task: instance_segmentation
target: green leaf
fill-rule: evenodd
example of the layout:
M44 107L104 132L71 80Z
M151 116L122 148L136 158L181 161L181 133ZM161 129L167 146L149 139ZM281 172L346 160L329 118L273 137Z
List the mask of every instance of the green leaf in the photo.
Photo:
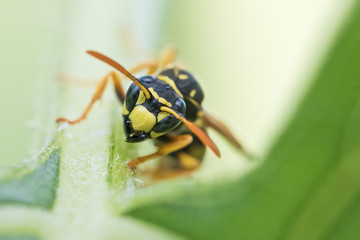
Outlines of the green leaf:
M360 239L360 229L357 225L360 221L360 176L358 172L360 165L360 73L359 69L360 59L360 2L357 1L319 72L315 77L312 85L291 121L261 166L244 178L227 184L212 187L199 183L182 196L162 200L133 208L126 213L127 216L149 222L192 239L341 239Z
M19 178L0 181L0 205L11 204L21 204L42 207L48 209L52 207L55 200L59 174L59 166L60 160L59 149L54 149L46 161L33 172ZM17 176L14 173L13 171L13 176ZM44 153L46 156L47 152Z
M0 234L0 240L39 240L39 238L32 236L23 235L17 236L1 236Z

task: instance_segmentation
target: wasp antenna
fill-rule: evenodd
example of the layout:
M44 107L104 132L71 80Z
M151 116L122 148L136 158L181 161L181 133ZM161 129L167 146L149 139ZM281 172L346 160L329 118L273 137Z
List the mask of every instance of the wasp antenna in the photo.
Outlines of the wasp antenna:
M220 157L221 155L219 150L215 144L205 132L196 125L193 123L184 118L182 115L176 112L170 108L166 107L161 107L160 110L166 112L167 112L174 116L181 121L200 139L202 143L211 149L217 157Z
M142 91L144 92L146 99L148 99L150 98L150 94L147 88L139 82L135 76L134 76L128 71L120 64L112 59L96 51L90 50L85 51L90 55L108 64L113 67L119 71L131 80L138 86L139 86Z

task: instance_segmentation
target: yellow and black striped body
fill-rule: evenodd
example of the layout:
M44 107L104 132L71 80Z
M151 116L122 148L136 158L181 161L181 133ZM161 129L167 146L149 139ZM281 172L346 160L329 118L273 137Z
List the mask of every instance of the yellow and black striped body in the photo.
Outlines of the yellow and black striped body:
M184 70L176 68L170 68L162 71L157 77L160 80L172 83L173 82L180 93L186 104L186 109L185 118L193 122L197 125L204 131L206 130L204 125L199 117L202 113L202 109L201 105L204 98L204 93L196 79L188 72ZM192 156L200 161L202 160L206 149L202 142L185 126L186 125L182 123L172 131L168 134L180 135L181 134L191 134L193 137L193 142L186 147L178 151L169 155L176 157L173 159L176 159L177 152L184 152ZM160 136L159 141L164 142L168 141L167 136L165 135L161 137Z
M161 106L166 106L183 115L185 118L194 123L203 130L205 130L200 120L199 116L202 112L201 104L204 97L203 91L198 83L190 73L184 70L176 68L170 68L162 71L156 76L147 75L137 78L139 82L148 89L151 96L148 100L145 98L144 94L137 85L133 84L129 87L124 104L123 116L124 120L124 129L127 142L139 142L148 139L156 139L161 142L166 143L170 141L169 136L175 136L183 134L189 134L193 136L193 142L186 147L180 150L200 160L202 159L205 151L205 147L201 141L182 123L172 115L160 110ZM170 155L176 156L179 150Z

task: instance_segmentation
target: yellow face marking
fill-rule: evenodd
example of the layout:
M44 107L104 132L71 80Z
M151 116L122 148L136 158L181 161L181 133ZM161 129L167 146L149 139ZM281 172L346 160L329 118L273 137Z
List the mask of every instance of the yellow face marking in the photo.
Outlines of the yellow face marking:
M165 99L161 97L159 97L159 96L155 91L153 88L150 88L148 89L154 97L156 99L163 104L170 107L173 105Z
M181 98L183 98L183 96L177 87L174 81L167 76L160 75L158 76L157 77L157 78L165 82L170 85Z
M178 79L184 80L188 79L188 75L184 74L180 74L178 77L180 78Z
M165 99L161 97L159 97L158 101L167 106L171 107L173 105Z
M137 131L141 131L150 132L156 123L156 119L155 115L148 111L144 106L140 105L136 106L135 106L131 113L130 112L129 118L132 124L132 127Z
M128 115L129 113L129 112L126 105L126 101L124 101L123 110L122 114L124 115Z
M141 91L140 90L139 96L137 100L136 105L144 103L146 99L144 93Z
M160 112L157 117L157 121L159 122L163 119L169 116L170 116L170 114L166 112Z
M194 98L193 97L195 96L196 92L196 90L194 88L190 93L190 97Z
M150 134L151 138L156 138L160 136L165 134L167 132L159 133L152 131Z
M157 92L154 92L156 91L152 88L147 89L149 90L154 97L155 99L159 99L159 94L158 96Z

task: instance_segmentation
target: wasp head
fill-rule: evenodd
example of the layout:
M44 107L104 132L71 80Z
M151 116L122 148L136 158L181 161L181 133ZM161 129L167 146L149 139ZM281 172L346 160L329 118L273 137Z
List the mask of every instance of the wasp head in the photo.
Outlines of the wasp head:
M169 132L179 125L180 121L170 114L159 109L163 106L167 106L182 114L185 114L186 107L185 102L174 90L170 85L160 80L153 76L148 75L138 78L138 80L147 89L150 94L150 98L146 98L145 94L139 87L133 83L129 88L127 92L124 104L123 116L124 120L124 130L127 142L140 142L150 138L155 138Z

